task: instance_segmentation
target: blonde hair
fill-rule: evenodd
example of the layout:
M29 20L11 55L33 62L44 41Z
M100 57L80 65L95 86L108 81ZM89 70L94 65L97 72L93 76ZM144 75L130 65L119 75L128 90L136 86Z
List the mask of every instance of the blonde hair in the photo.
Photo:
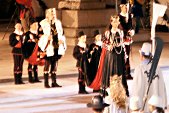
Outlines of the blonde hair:
M110 76L110 95L114 103L120 108L121 108L125 109L126 107L126 95L125 90L122 84L122 76L114 75L112 76Z

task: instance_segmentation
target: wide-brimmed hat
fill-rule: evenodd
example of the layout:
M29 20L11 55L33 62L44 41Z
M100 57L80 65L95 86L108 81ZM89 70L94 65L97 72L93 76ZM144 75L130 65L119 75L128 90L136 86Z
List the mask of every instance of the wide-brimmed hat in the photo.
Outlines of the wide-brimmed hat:
M78 38L84 35L85 35L83 31L80 31L78 34Z
M31 25L36 22L37 22L35 18L31 18L29 19L30 25Z
M162 98L161 97L157 95L154 95L149 99L148 104L152 105L156 107L160 107L163 108L164 106L162 102Z
M104 103L103 98L101 95L97 95L93 97L91 103L89 103L88 102L87 107L91 107L95 109L103 109L105 107L109 106L109 104Z
M140 100L138 96L134 96L130 98L130 105L129 105L131 110L139 110L141 108L141 104Z
M120 7L122 7L126 5L127 5L127 1L125 0L121 0Z
M21 20L20 19L16 19L15 22L16 25L18 23L21 24Z
M139 51L142 55L149 56L151 55L151 44L146 42L144 43L143 43L142 47Z
M95 30L94 33L94 37L100 34L100 31L99 30Z

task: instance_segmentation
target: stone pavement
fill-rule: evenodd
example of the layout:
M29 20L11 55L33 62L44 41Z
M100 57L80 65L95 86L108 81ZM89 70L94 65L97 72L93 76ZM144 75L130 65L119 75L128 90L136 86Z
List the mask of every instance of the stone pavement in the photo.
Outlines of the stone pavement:
M11 52L11 48L8 43L8 38L11 31L9 33L8 31L4 40L2 40L0 39L0 77L0 83L9 82L13 81L13 60ZM77 70L75 66L76 62L76 60L72 57L73 47L69 42L67 42L68 46L66 53L61 59L60 61L59 59L57 74L59 75L63 75L62 78L65 75L74 76L74 74L77 75ZM140 33L135 35L133 39L134 41L133 46L132 44L131 58L130 56L131 67L132 71L139 63L139 52L138 52L141 47L143 41L150 41L149 36L150 38L150 31L146 30L141 30ZM164 46L164 47L159 63L160 66L165 67L169 67L169 40L168 35L169 33L157 33L157 35L163 39L165 43ZM27 61L24 61L23 72L23 78L26 79L27 79L28 75L27 74L27 65L28 65ZM39 66L39 74L40 78L43 78L43 67L41 66ZM0 31L0 38L3 37L4 33L4 29L1 26Z

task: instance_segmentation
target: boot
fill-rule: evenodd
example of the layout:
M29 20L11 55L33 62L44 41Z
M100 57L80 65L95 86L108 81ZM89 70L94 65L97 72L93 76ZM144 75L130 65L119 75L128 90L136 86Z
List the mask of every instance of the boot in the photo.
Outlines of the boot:
M28 80L30 83L34 83L34 81L32 75L32 71L28 71Z
M78 94L89 94L85 89L85 84L83 82L79 82L79 90Z
M34 82L41 82L38 77L38 75L37 71L34 71Z
M18 77L19 84L25 84L22 80L22 73L20 73L19 72Z
M50 88L48 78L49 78L49 74L48 73L44 73L44 87L46 88Z
M15 73L14 76L14 81L17 86L19 83L19 78L18 74Z
M63 87L59 85L56 83L56 74L54 73L51 74L52 83L52 87Z

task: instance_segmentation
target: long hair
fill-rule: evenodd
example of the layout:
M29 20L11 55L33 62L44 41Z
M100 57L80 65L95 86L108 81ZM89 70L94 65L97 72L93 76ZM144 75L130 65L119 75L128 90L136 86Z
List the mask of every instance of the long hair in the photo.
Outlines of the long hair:
M124 88L122 84L122 76L114 75L112 76L110 76L110 94L113 101L119 108L121 108L125 109L126 107L126 93Z

